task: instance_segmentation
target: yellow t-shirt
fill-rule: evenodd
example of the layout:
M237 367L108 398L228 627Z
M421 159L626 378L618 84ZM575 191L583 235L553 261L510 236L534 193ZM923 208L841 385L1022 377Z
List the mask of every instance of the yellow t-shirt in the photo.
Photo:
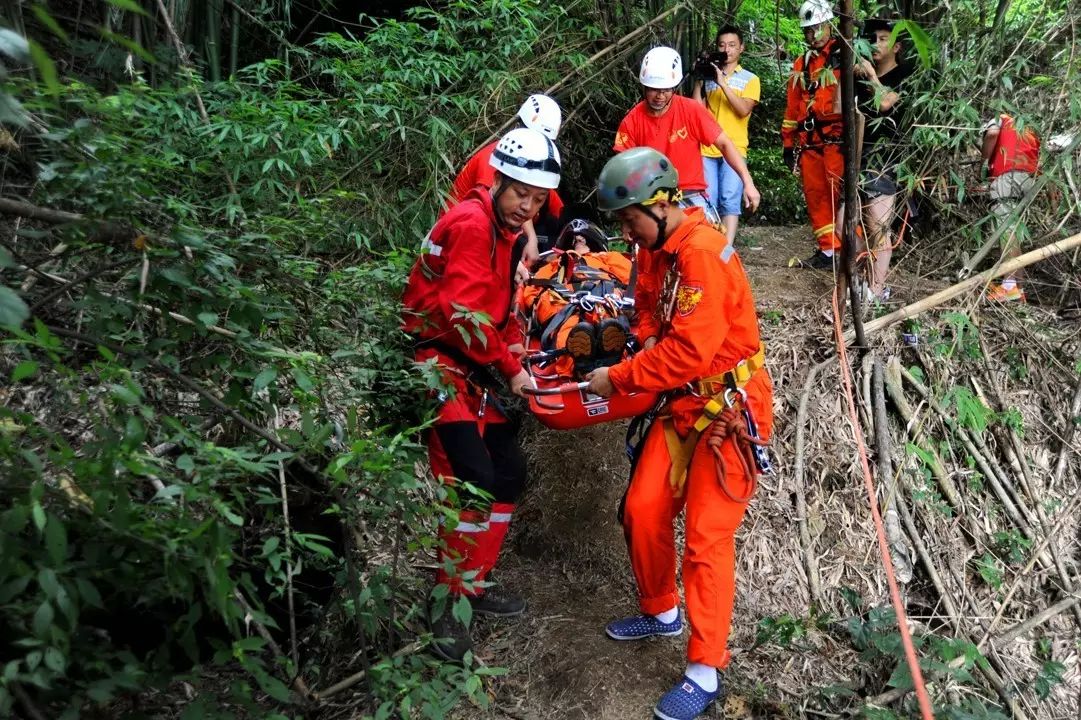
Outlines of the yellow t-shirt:
M714 81L707 81L703 87L709 109L725 132L743 156L746 157L749 143L748 128L750 116L740 117L735 113L722 89ZM739 97L759 101L761 93L760 80L757 76L737 65L734 72L727 78L728 87ZM721 157L720 151L714 146L702 145L701 154L707 157Z

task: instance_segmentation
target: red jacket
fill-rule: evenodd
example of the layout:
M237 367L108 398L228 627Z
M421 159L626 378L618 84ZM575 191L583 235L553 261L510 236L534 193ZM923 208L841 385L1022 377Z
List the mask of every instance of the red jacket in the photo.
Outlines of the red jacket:
M802 146L820 144L826 139L835 140L843 134L840 82L839 41L833 37L821 51L809 51L795 60L787 86L786 108L782 125L782 140L784 148L792 148L798 144ZM808 133L803 123L813 115L818 129Z
M1028 127L1019 132L1011 116L1004 114L1000 116L999 133L997 141L989 161L989 174L992 179L1012 171L1017 171L1035 174L1038 169L1040 142L1035 133Z
M511 314L514 285L513 248L521 231L508 229L497 222L490 194L486 188L477 187L464 200L446 213L433 227L409 275L403 299L404 308L403 329L421 340L428 340L452 347L479 365L494 365L508 380L521 370L520 360L509 351L508 346L522 341L521 330ZM436 349L422 351L426 357L438 353L443 364L466 371L459 362ZM477 322L480 312L487 316L487 322Z

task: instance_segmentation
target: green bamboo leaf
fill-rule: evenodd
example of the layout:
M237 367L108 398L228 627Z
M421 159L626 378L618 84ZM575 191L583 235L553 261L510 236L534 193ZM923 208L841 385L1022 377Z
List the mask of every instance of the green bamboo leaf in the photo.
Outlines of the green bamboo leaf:
M21 325L29 316L29 309L21 298L12 290L6 286L0 285L0 326L6 325L17 327Z
M69 42L69 37L63 29L49 13L43 5L39 4L35 4L31 9L37 19L53 33L66 42Z
M132 0L105 0L110 4L118 8L146 16L147 12L137 3Z
M935 42L920 25L910 20L902 20L895 24L889 42L894 44L902 32L907 32L924 68L931 68L936 52Z
M29 40L30 56L42 80L45 84L48 92L55 95L60 93L61 87L58 77L55 65L44 49L37 43Z

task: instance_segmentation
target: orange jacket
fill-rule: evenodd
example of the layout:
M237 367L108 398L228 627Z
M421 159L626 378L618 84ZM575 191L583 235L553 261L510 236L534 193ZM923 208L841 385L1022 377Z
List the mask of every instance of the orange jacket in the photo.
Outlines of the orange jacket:
M786 107L782 128L782 140L784 148L793 148L796 144L803 145L821 144L823 139L839 139L843 130L841 110L840 71L840 41L832 37L821 51L810 50L795 61L787 85ZM817 131L808 132L803 123L813 116Z
M754 355L761 348L758 323L750 285L739 257L723 235L709 224L700 208L685 210L686 217L658 250L638 252L639 278L636 290L636 306L639 310L638 335L643 342L651 336L659 338L656 345L611 368L610 378L618 393L676 390L688 382L720 374L734 368L738 362ZM670 407L679 427L689 420L692 425L707 399L684 394L673 401ZM679 287L671 301L671 310L660 307L666 277L673 266L679 279Z

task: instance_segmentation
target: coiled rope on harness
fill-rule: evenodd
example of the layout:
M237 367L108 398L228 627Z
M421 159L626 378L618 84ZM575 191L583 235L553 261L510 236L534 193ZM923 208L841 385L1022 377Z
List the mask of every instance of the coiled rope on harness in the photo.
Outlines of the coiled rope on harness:
M757 489L758 472L754 458L753 445L766 446L768 443L752 436L740 408L733 404L727 406L713 422L706 441L714 456L718 481L722 491L733 502L741 504L749 503ZM734 494L729 487L727 479L727 468L722 449L725 441L730 441L736 452L748 487L746 494L741 496Z

